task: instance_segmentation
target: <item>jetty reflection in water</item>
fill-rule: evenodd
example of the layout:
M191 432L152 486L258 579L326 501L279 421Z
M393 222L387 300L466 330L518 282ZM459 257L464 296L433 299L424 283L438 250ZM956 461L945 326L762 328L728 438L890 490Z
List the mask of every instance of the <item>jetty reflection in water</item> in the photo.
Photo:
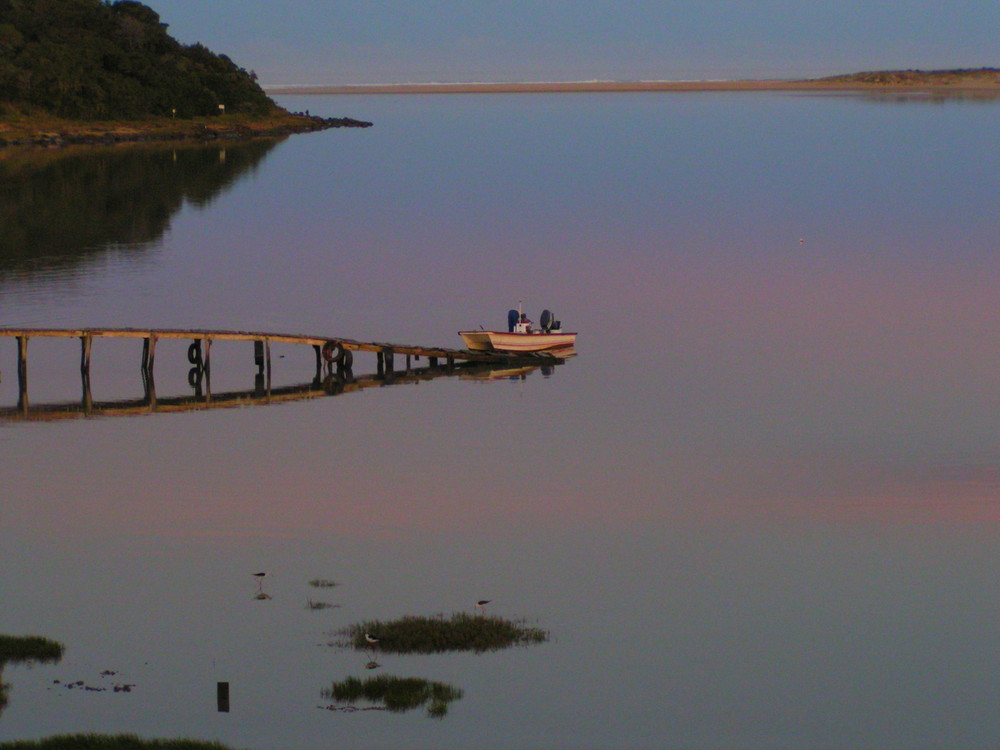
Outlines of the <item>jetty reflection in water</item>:
M167 397L157 396L153 370L141 369L143 392L142 398L105 401L94 401L89 373L81 370L82 396L80 402L67 402L31 404L27 394L27 376L20 382L20 394L17 406L0 408L0 419L13 420L47 421L89 417L119 417L275 404L315 399L393 385L415 384L444 377L454 377L482 381L522 379L539 369L545 377L550 377L560 360L541 364L514 368L505 363L456 362L452 365L434 365L397 371L380 368L377 372L356 376L352 368L318 369L311 380L296 384L273 387L270 378L262 371L255 372L253 389L213 393L211 386L210 370L194 366L188 371L188 382L194 393Z
M30 276L82 263L104 252L141 254L147 246L158 241L168 229L172 217L186 204L203 207L256 167L281 139L265 139L225 144L156 144L128 147L76 147L54 150L12 150L0 157L0 280L9 275Z

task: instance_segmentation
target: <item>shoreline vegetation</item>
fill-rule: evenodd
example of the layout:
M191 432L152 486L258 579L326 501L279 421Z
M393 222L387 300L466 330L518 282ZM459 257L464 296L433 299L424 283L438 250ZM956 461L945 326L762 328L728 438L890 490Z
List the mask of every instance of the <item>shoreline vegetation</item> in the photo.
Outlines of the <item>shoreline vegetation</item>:
M220 115L183 119L157 117L129 120L77 120L59 117L40 111L21 111L0 117L0 148L19 146L38 146L99 145L171 141L208 141L253 138L273 138L334 128L369 128L373 123L349 118L327 118L301 113L290 113L277 107L272 113L262 116Z
M345 118L326 118L291 113L276 105L260 87L256 73L198 43L185 45L172 37L156 11L136 0L47 0L43 2L0 2L0 146L50 146L156 141L210 140L280 136L335 127L366 127L372 124Z
M421 94L538 93L653 92L691 92L788 91L822 93L911 93L1000 96L1000 68L980 68L931 71L911 70L866 72L811 79L789 80L773 79L763 80L616 81L522 82L491 83L483 82L276 86L264 87L269 95Z

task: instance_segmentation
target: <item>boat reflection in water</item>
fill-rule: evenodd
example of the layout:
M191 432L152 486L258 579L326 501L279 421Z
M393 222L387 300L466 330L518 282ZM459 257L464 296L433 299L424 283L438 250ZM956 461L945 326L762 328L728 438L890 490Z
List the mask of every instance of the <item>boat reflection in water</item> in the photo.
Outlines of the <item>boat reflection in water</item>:
M571 348L563 351L555 361L546 363L514 367L504 366L495 366L488 369L483 368L462 370L458 375L463 379L481 381L508 380L523 380L532 372L539 371L543 377L548 378L553 374L557 365L562 364L561 360L576 355L575 349Z

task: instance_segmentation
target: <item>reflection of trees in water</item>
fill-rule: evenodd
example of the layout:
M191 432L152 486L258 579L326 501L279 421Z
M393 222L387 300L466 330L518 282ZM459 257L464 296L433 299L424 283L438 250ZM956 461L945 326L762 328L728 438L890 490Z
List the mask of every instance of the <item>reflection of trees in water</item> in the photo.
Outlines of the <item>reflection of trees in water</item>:
M158 240L168 228L171 217L186 203L205 206L218 194L235 183L244 173L255 168L278 141L258 140L220 145L183 144L96 148L76 150L15 153L0 161L0 276L10 272L35 272L81 263L89 255L109 249L127 250Z

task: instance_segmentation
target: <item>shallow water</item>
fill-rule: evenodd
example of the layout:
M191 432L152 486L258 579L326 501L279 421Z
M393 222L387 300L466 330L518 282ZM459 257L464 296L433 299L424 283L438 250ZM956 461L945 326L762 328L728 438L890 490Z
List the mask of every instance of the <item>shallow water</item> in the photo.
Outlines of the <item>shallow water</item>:
M998 174L994 104L905 104L774 94L287 97L287 107L375 121L374 128L301 135L275 144L89 155L36 164L0 162L6 230L0 269L1 325L236 328L457 347L459 328L500 325L520 298L534 318L546 306L579 334L578 356L550 373L488 382L453 377L290 403L139 417L0 422L3 633L44 635L67 644L59 665L5 668L9 704L0 718L0 740L88 730L205 738L251 748L350 747L990 747L1000 732L993 698L997 689L1000 460L997 431ZM332 631L361 620L468 610L483 597L494 614L525 619L551 632L549 643L485 655L381 656L379 673L445 682L464 692L439 722L420 711L326 712L322 690L351 675L368 676L365 655L328 646ZM29 348L30 405L79 401L79 342L32 339ZM95 341L91 379L94 399L142 398L138 341ZM213 346L212 389L253 390L255 372L249 344ZM157 395L189 395L185 342L159 344ZM308 383L313 376L312 351L276 348L274 384ZM17 406L16 344L0 338L0 409ZM130 693L66 690L73 680L135 683ZM231 683L231 712L216 712L215 684ZM375 371L371 356L356 359L356 374ZM331 591L308 586L315 577L339 581ZM269 600L254 599L260 569ZM339 606L310 611L309 598Z

